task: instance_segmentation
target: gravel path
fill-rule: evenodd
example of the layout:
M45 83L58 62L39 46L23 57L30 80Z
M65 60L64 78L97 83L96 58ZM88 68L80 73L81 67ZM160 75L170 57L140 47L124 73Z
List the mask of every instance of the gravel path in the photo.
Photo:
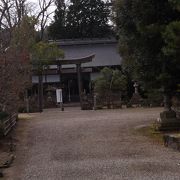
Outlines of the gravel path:
M161 109L157 108L145 109L140 108L136 109L86 111L82 111L77 108L67 108L63 113L57 109L46 110L41 114L37 114L31 120L27 120L24 124L26 130L23 134L17 148L17 157L12 167L7 172L10 176L6 179L11 180L180 180L180 153L179 153L155 143L147 138L133 133L135 127L139 125L152 123L158 116ZM19 126L24 125L20 121Z

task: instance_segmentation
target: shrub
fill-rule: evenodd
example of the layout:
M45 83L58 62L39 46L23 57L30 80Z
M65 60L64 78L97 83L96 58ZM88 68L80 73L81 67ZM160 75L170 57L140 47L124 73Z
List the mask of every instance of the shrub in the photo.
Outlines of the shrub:
M98 96L98 99L100 99L100 102L106 104L108 107L109 109L115 102L116 101L121 101L121 97L126 90L127 86L127 81L125 76L119 70L115 70L105 67L105 68L101 70L101 76L95 80L95 84L94 88L95 92Z

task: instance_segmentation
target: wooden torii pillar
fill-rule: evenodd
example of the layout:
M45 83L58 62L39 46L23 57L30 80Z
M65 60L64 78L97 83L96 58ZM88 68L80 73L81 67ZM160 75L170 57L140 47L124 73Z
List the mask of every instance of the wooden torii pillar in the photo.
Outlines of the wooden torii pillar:
M62 88L62 75L61 71L62 65L59 63L58 62L57 68L57 72L59 75L59 88L63 89ZM64 111L63 101L62 103L61 101L60 105L61 111Z
M78 88L79 92L80 104L82 108L82 83L81 70L81 64L76 64L77 71L78 83Z

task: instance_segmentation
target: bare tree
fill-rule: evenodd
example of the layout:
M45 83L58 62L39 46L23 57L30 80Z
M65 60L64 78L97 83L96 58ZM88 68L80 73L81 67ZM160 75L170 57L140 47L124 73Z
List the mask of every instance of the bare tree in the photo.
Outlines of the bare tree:
M40 32L40 40L42 40L44 35L45 28L49 20L51 15L53 12L53 10L50 10L54 3L54 0L38 0L36 5L34 5L27 0L1 0L0 3L0 45L1 49L6 48L10 43L12 36L12 32L13 32L15 28L19 26L24 16L30 16L35 18L38 23L38 25L37 26Z
M12 36L12 34L15 28L19 26L22 19L27 13L26 8L26 0L1 0L0 5L0 41L1 51L5 50L8 46L9 47Z
M40 25L41 35L41 39L43 39L44 30L49 17L51 13L48 9L52 4L54 0L39 0L38 9L36 12L31 9L32 7L27 0L1 0L0 3L0 111L5 111L10 112L17 111L18 106L21 98L20 97L31 80L30 79L30 70L31 72L30 63L30 55L29 48L34 42L34 36L35 30L34 28L35 22L39 21Z
M37 10L39 12L35 15L37 16L35 16L39 23L38 22L40 34L40 40L43 40L45 29L47 24L51 18L51 16L54 12L55 11L50 8L54 5L54 2L56 1L52 0L38 0L38 5Z

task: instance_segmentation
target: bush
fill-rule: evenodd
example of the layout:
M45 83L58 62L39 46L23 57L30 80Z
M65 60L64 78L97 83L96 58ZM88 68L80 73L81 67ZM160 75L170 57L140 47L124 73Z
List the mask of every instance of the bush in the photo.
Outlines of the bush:
M105 68L101 70L101 76L95 80L94 84L95 82L94 90L97 95L97 99L101 100L100 101L100 104L105 105L109 108L111 108L111 106L119 106L120 102L121 104L121 99L122 95L126 92L127 84L127 80L125 76L123 75L121 71L117 70L115 70L105 67Z
M147 94L147 98L144 102L145 107L146 106L150 106L154 107L158 106L162 106L163 102L163 94L160 90L156 89L151 89L149 90L148 90Z

